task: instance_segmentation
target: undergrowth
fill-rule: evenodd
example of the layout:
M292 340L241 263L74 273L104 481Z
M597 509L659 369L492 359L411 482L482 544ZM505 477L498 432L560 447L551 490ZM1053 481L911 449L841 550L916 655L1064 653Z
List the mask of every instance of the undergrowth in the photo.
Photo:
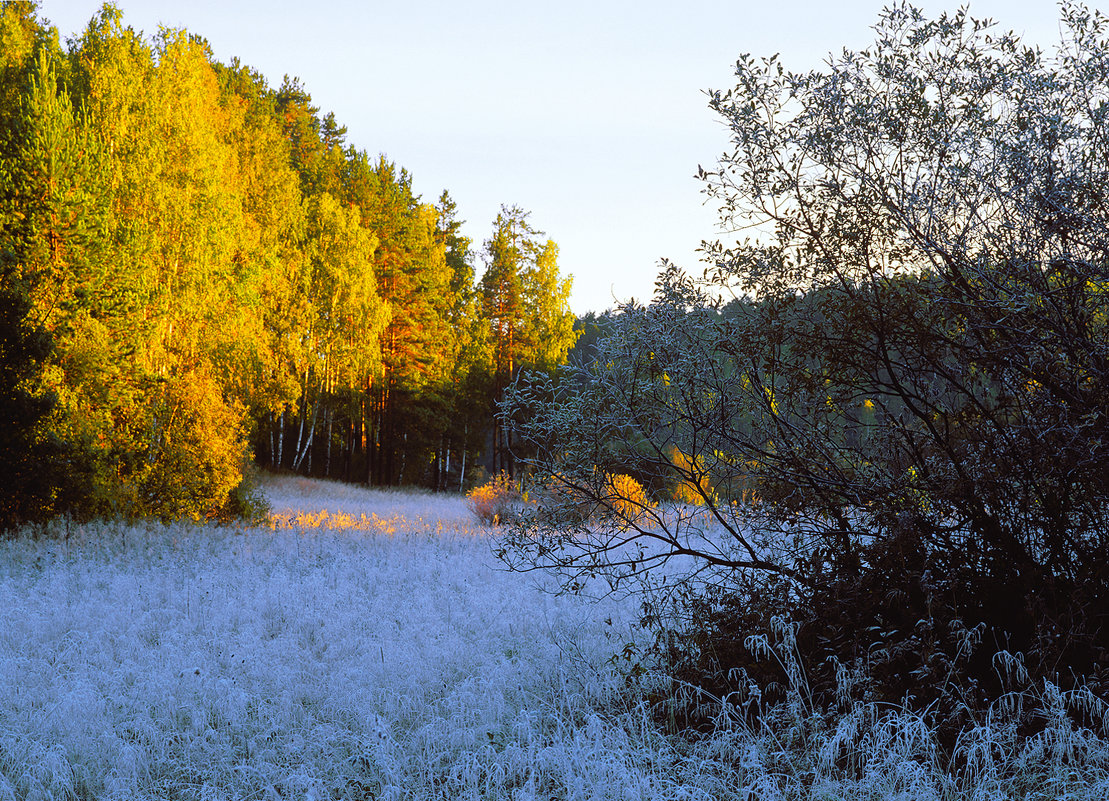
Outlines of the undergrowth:
M758 628L754 612L741 623L735 609L716 609L732 625L748 625L747 633L731 639L703 629L677 626L662 633L653 650L663 665L651 694L656 725L675 736L690 738L696 750L728 762L747 797L793 799L871 798L878 799L1103 799L1109 797L1109 704L1087 684L1075 682L1067 690L1052 681L1030 677L1019 654L995 651L992 661L999 684L1012 688L986 703L964 703L955 716L938 701L923 706L909 693L900 703L882 699L877 682L864 664L845 665L830 657L820 671L834 677L830 693L818 688L806 650L813 638L800 636L798 624L783 615L771 616L769 627ZM937 688L920 685L920 694L951 699L966 694L954 684ZM964 630L959 634L967 650L977 647L976 632ZM732 653L719 650L730 643Z

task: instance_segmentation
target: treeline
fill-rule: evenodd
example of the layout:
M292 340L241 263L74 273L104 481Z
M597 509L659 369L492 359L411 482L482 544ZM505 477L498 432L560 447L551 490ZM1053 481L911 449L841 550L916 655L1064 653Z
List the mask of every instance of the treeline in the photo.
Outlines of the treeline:
M333 114L321 116L303 85L287 78L278 90L240 62L218 63L203 40L182 31L162 30L149 40L125 25L120 12L109 4L65 48L32 3L3 3L0 21L0 402L8 411L0 448L7 497L0 502L0 525L54 514L209 517L232 514L244 502L243 471L251 456L261 465L381 485L410 484L459 488L482 454L496 467L509 464L493 425L496 395L521 367L552 368L563 360L575 337L567 304L570 281L559 274L556 245L531 226L526 211L505 206L482 253L486 270L476 281L475 254L447 191L433 205L420 200L405 169L353 147Z

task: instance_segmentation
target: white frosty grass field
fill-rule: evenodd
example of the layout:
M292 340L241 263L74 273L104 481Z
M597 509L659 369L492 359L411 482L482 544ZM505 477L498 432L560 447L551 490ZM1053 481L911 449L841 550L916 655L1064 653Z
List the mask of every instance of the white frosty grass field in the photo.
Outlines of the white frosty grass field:
M529 799L1000 798L1109 797L1104 742L1061 725L1036 746L1007 753L1005 734L984 728L964 781L954 784L936 768L936 747L911 717L870 725L862 709L854 736L807 726L753 732L731 726L695 742L665 736L609 661L635 639L636 602L551 596L536 586L538 577L503 572L490 553L489 532L473 523L462 498L386 493L295 479L266 482L279 524L276 530L106 524L71 528L68 535L0 541L0 799ZM794 730L812 742L782 742ZM846 752L849 776L834 768Z

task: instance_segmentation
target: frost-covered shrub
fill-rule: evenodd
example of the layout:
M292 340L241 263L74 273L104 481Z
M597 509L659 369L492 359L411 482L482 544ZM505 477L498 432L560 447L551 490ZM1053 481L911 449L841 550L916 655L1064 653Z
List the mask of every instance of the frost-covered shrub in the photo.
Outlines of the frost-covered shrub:
M735 86L710 94L710 104L727 122L733 143L717 165L701 174L731 228L766 234L708 247L709 268L699 276L666 264L650 304L623 304L589 362L571 366L557 380L523 379L508 388L507 411L519 413L518 440L537 455L529 466L546 475L635 455L637 476L671 476L701 497L704 508L661 516L634 536L540 520L504 542L510 565L555 568L571 588L584 575L682 589L688 578L704 579L718 588L684 608L691 682L775 670L774 660L745 646L780 614L793 625L816 702L834 698L835 664L869 677L859 692L908 707L952 732L1012 689L998 679L991 660L998 649L1023 654L1030 681L1109 688L1109 435L1109 196L1109 121L1103 103L1109 75L1109 19L1082 6L1063 3L1060 47L1050 55L961 11L932 20L902 4L881 13L873 47L830 58L822 71L795 73L772 59L740 58ZM749 573L760 573L788 588L769 606ZM583 480L594 501L604 504L611 488ZM750 487L759 503L739 504ZM715 493L701 492L706 474Z

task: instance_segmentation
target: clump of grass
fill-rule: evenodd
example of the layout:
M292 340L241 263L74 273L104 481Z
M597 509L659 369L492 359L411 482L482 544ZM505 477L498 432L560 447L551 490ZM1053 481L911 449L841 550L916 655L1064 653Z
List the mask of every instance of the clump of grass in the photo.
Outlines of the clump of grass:
M676 711L698 706L698 716L713 723L692 741L692 752L731 787L725 798L820 799L850 798L936 800L1062 798L1090 801L1109 797L1109 705L1086 686L1067 692L1050 682L1004 697L979 716L968 709L968 721L952 745L946 730L909 706L857 700L857 684L866 678L840 668L840 706L833 710L816 704L799 652L796 627L779 616L766 634L747 636L746 647L781 667L776 703L768 704L754 681L733 697L718 698L693 685L669 682L665 674L657 674L655 719L664 727L676 719ZM998 669L1019 671L1019 660L1001 653Z

